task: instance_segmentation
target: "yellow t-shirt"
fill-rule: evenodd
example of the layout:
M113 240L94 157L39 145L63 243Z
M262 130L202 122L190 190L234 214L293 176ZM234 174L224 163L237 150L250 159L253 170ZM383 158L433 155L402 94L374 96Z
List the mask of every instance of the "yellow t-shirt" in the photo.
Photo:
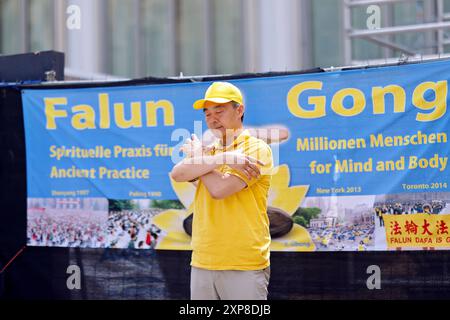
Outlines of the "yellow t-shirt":
M267 214L267 201L270 184L273 162L271 149L265 142L250 135L246 129L227 147L217 147L213 150L212 154L235 150L241 150L244 154L254 157L264 163L263 167L259 165L262 174L258 179L254 178L250 180L243 174L223 164L218 170L223 173L234 175L242 179L247 185L244 189L223 199L213 199L204 184L199 180L195 196L192 237L192 246L193 250L191 265L195 267L212 270L257 270L267 268L270 264L270 241L269 220Z

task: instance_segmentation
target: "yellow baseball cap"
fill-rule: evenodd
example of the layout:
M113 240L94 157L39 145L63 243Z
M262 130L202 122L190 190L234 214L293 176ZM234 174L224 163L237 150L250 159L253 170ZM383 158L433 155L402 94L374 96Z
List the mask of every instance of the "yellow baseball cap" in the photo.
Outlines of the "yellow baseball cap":
M241 91L237 87L230 83L226 82L213 82L208 88L203 99L198 100L194 102L193 107L195 109L204 109L204 103L207 101L218 103L226 103L232 101L239 102L237 103L243 104L243 99Z

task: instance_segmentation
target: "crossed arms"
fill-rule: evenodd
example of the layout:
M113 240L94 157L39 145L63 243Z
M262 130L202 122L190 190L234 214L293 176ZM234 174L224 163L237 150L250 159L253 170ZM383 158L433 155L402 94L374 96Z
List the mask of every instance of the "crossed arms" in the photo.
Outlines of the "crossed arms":
M245 188L247 184L244 180L237 176L230 174L223 174L217 170L221 165L226 164L233 169L237 170L243 174L249 180L260 177L260 171L257 165L265 165L257 159L236 151L232 151L214 155L204 155L202 151L202 147L200 142L194 134L191 141L189 138L182 149L186 154L186 158L174 166L170 174L173 180L180 182L190 182L197 179L200 179L214 199L223 199Z

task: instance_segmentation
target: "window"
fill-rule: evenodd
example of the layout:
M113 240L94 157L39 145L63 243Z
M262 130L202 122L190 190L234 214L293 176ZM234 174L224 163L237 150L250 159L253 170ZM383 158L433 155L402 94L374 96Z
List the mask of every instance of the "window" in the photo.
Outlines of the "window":
M211 0L212 21L211 25L212 41L211 45L212 49L211 70L213 74L227 74L243 72L244 58L243 53L244 51L242 37L243 22L242 9L242 0Z
M22 41L23 41L20 30L21 30L21 23L22 7L20 1L14 0L0 0L0 52L3 54L14 54L24 52Z
M138 12L133 4L136 1L124 0L107 0L107 27L105 36L107 49L106 51L107 65L107 72L118 76L133 77L138 76L138 67L134 64L139 62L136 59L137 42L136 31L138 21L137 16Z
M54 6L53 0L29 0L29 16L28 20L29 40L29 46L28 51L40 51L51 50L54 45L53 41L54 37L54 33L53 4Z
M140 46L142 51L141 55L142 63L142 74L139 76L158 76L162 77L166 76L173 75L175 71L173 50L174 46L173 25L173 6L170 1L164 0L153 0L151 1L142 1L140 5L141 20L141 33L139 38Z
M436 22L437 20L435 1L431 1L417 0L418 1L401 2L384 5L380 5L381 27L391 27ZM374 36L380 40L389 42L397 46L402 47L415 54L435 54L438 52L437 31L431 31L405 32L395 34ZM402 51L384 46L378 45L369 40L363 39L352 39L352 59L361 61L373 59L398 58L402 55ZM367 29L366 21L369 15L366 12L367 6L360 6L352 8L352 27L361 30Z
M342 65L343 58L342 55L342 37L341 30L342 18L340 1L318 0L314 0L312 3L313 22L312 20L313 44L313 65L326 67L329 66L337 66Z
M177 49L179 70L186 75L198 75L208 73L208 63L207 50L208 40L206 32L207 22L206 6L208 2L201 0L177 1L177 9L176 20L178 21L176 33Z
M242 0L135 0L107 0L107 17L106 54L108 59L106 72L116 75L130 77L159 76L171 76L178 75L181 71L185 75L193 75L231 73L241 72L244 61L242 54Z

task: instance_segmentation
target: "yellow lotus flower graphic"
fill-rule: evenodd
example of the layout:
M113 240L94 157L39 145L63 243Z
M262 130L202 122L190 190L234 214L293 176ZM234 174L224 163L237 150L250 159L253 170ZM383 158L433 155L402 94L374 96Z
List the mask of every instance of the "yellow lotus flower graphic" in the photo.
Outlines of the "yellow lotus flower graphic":
M269 192L268 203L268 212L270 223L270 232L272 237L271 246L271 251L315 251L315 246L308 231L303 227L293 222L291 217L300 205L306 195L309 186L302 185L289 187L290 177L289 169L287 165L282 165L275 168ZM173 209L167 210L153 217L153 223L161 229L165 234L157 243L156 249L190 250L191 236L185 231L190 229L191 215L193 212L193 204L196 187L190 183L185 182L181 183L176 182L171 179L172 187L179 199L187 210L177 210Z

